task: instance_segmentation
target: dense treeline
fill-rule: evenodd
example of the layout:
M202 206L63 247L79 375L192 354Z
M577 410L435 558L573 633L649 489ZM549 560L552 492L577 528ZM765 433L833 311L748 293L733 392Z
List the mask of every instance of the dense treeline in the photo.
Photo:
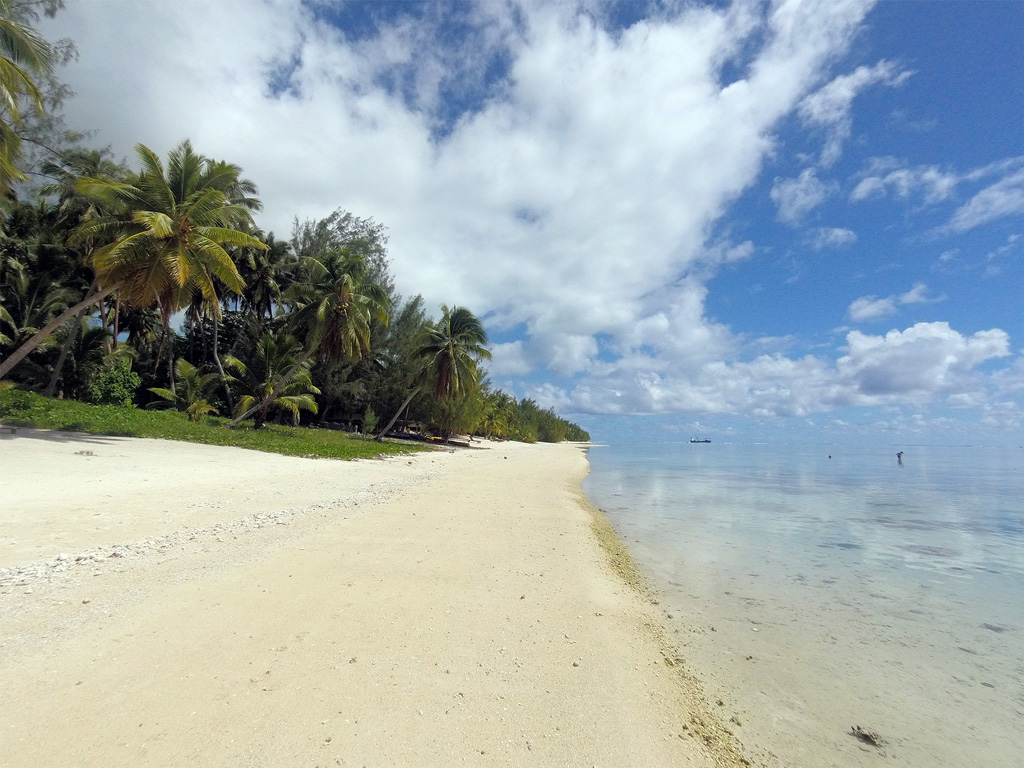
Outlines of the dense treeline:
M323 220L296 220L287 240L260 229L253 218L261 209L257 187L235 164L201 155L185 140L165 160L140 143L135 167L113 161L108 152L86 149L56 121L43 119L46 104L36 81L51 83L57 53L27 26L37 4L0 0L0 124L0 377L52 397L185 411L195 421L211 414L234 416L233 425L251 419L257 427L269 421L359 429L367 433L414 429L447 438L456 433L530 441L586 440L588 433L528 399L519 400L489 385L480 364L490 357L484 327L468 308L442 306L440 320L431 320L421 297L398 295L390 271L385 226L340 209ZM25 144L46 148L27 184ZM48 141L38 141L39 131L49 131Z

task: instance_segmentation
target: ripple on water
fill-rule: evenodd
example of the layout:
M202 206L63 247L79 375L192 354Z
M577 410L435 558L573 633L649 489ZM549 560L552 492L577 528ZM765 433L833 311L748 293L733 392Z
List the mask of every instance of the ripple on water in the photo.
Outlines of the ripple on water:
M937 546L914 544L909 544L905 545L900 545L899 548L905 551L929 556L946 558L957 557L961 555L960 551L950 548Z

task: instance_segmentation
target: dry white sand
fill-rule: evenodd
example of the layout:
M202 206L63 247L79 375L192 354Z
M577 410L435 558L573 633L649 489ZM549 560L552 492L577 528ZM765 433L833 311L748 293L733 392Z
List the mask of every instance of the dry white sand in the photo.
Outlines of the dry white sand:
M710 707L663 643L656 606L613 571L578 485L588 466L580 447L489 444L483 449L357 462L299 459L239 450L160 441L78 436L23 430L0 439L0 766L15 766L441 766L733 766L742 760Z

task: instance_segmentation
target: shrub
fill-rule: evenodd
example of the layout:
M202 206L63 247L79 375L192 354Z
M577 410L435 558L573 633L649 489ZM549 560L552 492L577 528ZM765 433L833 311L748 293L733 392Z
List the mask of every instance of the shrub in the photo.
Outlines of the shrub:
M131 361L127 359L121 359L115 363L98 371L91 379L88 384L89 400L95 404L108 405L131 406L136 392L141 383L139 375L131 369Z
M370 435L375 434L379 422L379 418L372 408L368 406L363 417L363 435Z

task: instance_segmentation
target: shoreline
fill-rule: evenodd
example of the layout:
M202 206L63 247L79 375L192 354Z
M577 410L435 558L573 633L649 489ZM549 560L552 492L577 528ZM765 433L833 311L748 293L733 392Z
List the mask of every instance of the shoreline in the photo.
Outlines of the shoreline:
M881 758L895 765L1014 766L1020 743L1024 611L1017 599L1022 587L1018 531L1002 523L1021 520L1022 507L1014 484L1017 461L971 449L917 450L914 465L898 469L887 452L871 461L835 454L841 465L812 448L779 454L757 446L721 447L712 461L686 447L663 452L662 445L634 445L592 456L595 475L583 485L606 510L657 589L666 627L703 683L707 699L718 703L747 756L759 765L832 765L853 768Z
M61 478L66 515L23 520L9 504L0 519L22 537L0 549L0 568L37 568L40 573L0 581L0 716L0 762L29 766L69 762L80 765L133 764L277 765L282 764L660 765L729 766L744 764L732 740L669 645L656 604L621 574L606 546L618 539L578 485L590 467L581 447L492 443L485 450L420 454L379 461L338 462L273 456L254 461L251 451L182 444L173 463L163 442L68 436L49 441L20 435L0 441L4 466L29 446L12 450L13 441L29 440L47 474ZM189 483L175 492L173 480L160 487L159 504L139 505L147 485L170 466L185 469ZM60 474L85 460L98 469L131 466L132 483L99 483L92 472ZM219 506L214 490L198 482L202 465L238 482ZM32 500L31 477L6 473L3 492ZM245 487L270 506L253 512L238 496ZM47 552L44 558L26 562L25 551ZM95 549L97 557L82 562L77 554ZM166 520L165 507L182 511Z

